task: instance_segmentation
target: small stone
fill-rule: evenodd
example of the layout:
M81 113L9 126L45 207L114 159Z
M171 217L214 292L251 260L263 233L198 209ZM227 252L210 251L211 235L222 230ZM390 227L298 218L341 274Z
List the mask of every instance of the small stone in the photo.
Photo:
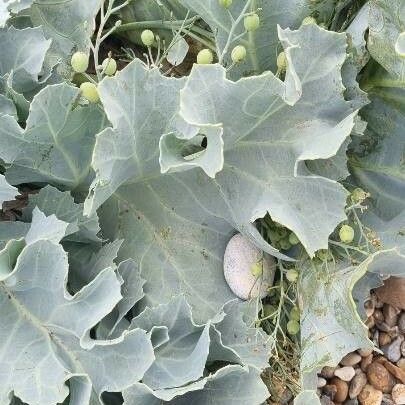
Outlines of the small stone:
M384 320L387 325L391 327L397 325L398 320L398 316L401 311L397 308L393 306L388 304L384 304L383 309Z
M383 364L386 369L396 378L402 382L404 385L405 383L405 371L391 363L386 359L382 357L381 360L381 364Z
M376 322L383 322L384 320L384 316L382 311L380 310L375 310L373 316L373 317Z
M364 303L364 307L367 318L368 317L372 316L375 310L375 300L370 300L372 299L368 300Z
M380 301L390 304L395 307L402 309L405 309L405 279L398 277L391 277L384 281L384 286L380 287L375 290L376 294Z
M381 349L385 355L390 361L395 363L396 362L401 358L401 345L404 339L403 336L399 336L395 339L389 344L381 347Z
M360 394L359 393L358 399L361 405L381 405L383 394L381 391L377 390L371 385L367 384L363 389Z
M373 328L375 324L374 318L373 317L369 317L365 322L366 327L369 329Z
M336 369L336 367L332 367L326 366L325 367L324 366L319 374L322 378L329 379L333 377L334 376L334 372Z
M348 354L344 357L343 358L340 363L344 366L354 366L359 363L361 362L362 358L358 353L354 352Z
M342 380L347 382L352 380L351 379L355 376L355 371L353 367L349 366L344 366L346 367L339 368L335 370L334 375Z
M359 349L358 352L362 357L366 357L373 353L373 348L362 348L364 349Z
M389 394L384 394L383 396L382 405L395 405L395 404L393 400L391 395Z
M395 380L393 377L383 365L377 362L373 362L368 368L367 373L367 377L370 384L376 389L383 392L383 393L387 393L391 392L392 388L395 384Z
M405 312L402 312L400 316L399 315L398 324L399 330L401 333L405 333Z
M395 333L397 329L397 327L396 326L392 327L390 327L387 323L378 321L376 321L375 324L379 331L389 333Z
M363 358L361 362L360 366L363 372L367 372L367 370L370 364L372 363L373 359L373 354L371 354L368 356Z
M380 348L382 346L389 345L387 344L391 343L391 337L388 333L382 332L379 335L379 339L378 339Z
M327 396L332 400L334 400L334 398L337 392L337 388L335 385L329 384L324 387L323 388L323 393Z
M377 390L372 386L368 384L363 388L357 399L361 405L380 405L382 402L383 394L381 391Z
M405 357L405 341L401 343L401 345L400 349L402 357Z
M358 400L356 399L351 399L346 401L345 400L344 405L358 405Z
M324 395L322 397L321 395L320 401L321 405L335 405L335 404L328 396Z
M325 386L327 383L326 379L322 378L323 377L318 377L317 386L317 388L321 388Z
M348 383L337 377L334 377L331 381L330 383L335 386L337 390L333 400L334 400L335 404L337 402L342 402L347 399L349 388Z
M405 358L401 358L397 363L397 365L400 369L405 370Z
M396 405L404 405L405 403L405 385L403 384L397 384L393 387L392 392L392 397Z
M352 399L356 398L360 393L364 387L367 383L367 377L365 373L361 371L361 372L356 375L355 376L351 381L349 389L349 397Z

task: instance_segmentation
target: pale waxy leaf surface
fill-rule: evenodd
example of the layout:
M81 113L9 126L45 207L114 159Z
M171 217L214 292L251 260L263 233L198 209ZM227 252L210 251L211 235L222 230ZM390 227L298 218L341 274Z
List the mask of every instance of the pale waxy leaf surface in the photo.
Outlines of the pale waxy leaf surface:
M62 402L69 392L64 382L73 376L82 376L99 396L105 390L114 391L121 390L140 379L153 360L153 350L149 339L142 330L134 330L113 341L92 341L89 337L89 330L108 313L120 299L120 284L112 268L106 268L98 277L72 297L66 290L68 266L66 254L58 243L65 232L68 224L58 220L53 216L46 217L36 208L33 215L33 223L25 239L10 241L0 253L0 284L1 350L0 373L3 379L0 395L1 402L5 403L11 391L24 402L34 405ZM133 347L138 347L139 353L133 353Z
M395 50L395 44L398 38L399 34L405 30L405 3L401 0L374 0L370 2L369 25L369 32L367 46L371 56L393 76L404 80L405 76L405 58L399 56Z
M80 242L101 242L97 234L100 231L97 214L90 217L83 216L83 203L76 203L71 195L69 191L62 192L54 187L48 185L40 190L37 194L33 194L29 196L28 205L23 210L22 220L29 223L32 219L32 212L36 206L47 216L54 214L60 220L69 224L66 231L65 240Z
M15 184L30 182L46 182L64 188L74 189L84 185L88 181L91 174L90 162L95 140L95 134L104 127L105 121L104 114L95 106L83 106L72 107L79 97L79 89L65 84L59 84L46 87L35 96L30 107L30 112L25 129L21 128L12 116L0 116L0 157L11 166L7 171L6 178L10 183Z
M95 24L95 17L99 10L101 4L101 0L61 0L56 2L53 0L35 0L30 9L31 20L35 26L42 26L44 30L46 37L52 39L52 45L45 64L50 67L60 64L59 69L61 73L67 75L70 71L70 57L75 50L85 51L89 51L90 37L93 32Z
M244 405L248 403L254 405L260 405L268 398L269 394L267 389L260 377L260 373L254 368L245 368L235 365L229 365L222 368L215 373L197 382L184 387L175 388L171 390L152 391L147 385L140 383L134 385L123 393L124 401L124 405L142 404L143 405L158 405L162 403L162 400L171 405L186 405L190 404L201 405L227 405L231 404Z
M3 202L12 200L19 194L17 189L9 184L8 184L3 175L0 175L0 207L2 206Z

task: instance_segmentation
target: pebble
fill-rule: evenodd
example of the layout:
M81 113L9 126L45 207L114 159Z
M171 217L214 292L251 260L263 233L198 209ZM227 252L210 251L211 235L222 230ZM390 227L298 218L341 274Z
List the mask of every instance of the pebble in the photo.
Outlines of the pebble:
M323 377L318 377L317 386L317 388L321 388L325 386L327 383L326 379L322 378Z
M382 363L384 366L392 375L403 383L405 384L405 371L391 363L387 360L384 358L380 358L382 359Z
M367 318L368 317L372 316L375 310L375 300L368 300L364 303L364 307Z
M398 324L399 330L401 333L405 333L405 312L402 312L400 316L399 317Z
M366 357L373 353L373 348L365 348L363 349L359 349L358 352L362 357Z
M389 394L384 394L383 396L382 405L395 405L395 404L393 400L391 395Z
M358 400L356 399L351 399L346 401L345 400L344 405L358 405Z
M321 377L326 378L324 379L329 379L333 377L334 376L334 372L336 369L336 367L332 367L326 366L324 367L323 367L320 373Z
M372 363L373 359L373 354L371 354L368 356L363 358L361 362L360 366L363 372L367 372L367 370L370 364Z
M388 326L393 327L397 324L398 320L398 316L401 311L397 308L393 306L388 304L384 304L383 309L383 313L385 322Z
M393 377L383 365L377 362L373 362L368 368L367 373L368 382L376 389L383 392L383 393L387 393L391 392L392 388L395 384L395 380Z
M400 369L405 370L405 358L401 358L397 363L397 365Z
M388 333L382 332L379 335L379 340L378 338L379 344L379 346L389 345L387 344L391 343L391 337Z
M394 401L395 404L400 405L405 405L405 385L403 384L397 384L393 387L392 392L392 397Z
M405 309L405 278L391 277L384 281L384 286L380 287L375 290L376 294L380 301L390 304L393 306L401 309Z
M377 322L383 322L384 320L384 316L382 311L380 310L375 310L374 314L373 315L374 320Z
M358 353L353 352L348 354L344 357L343 358L340 363L344 366L354 366L361 362L362 358Z
M382 346L381 349L385 355L390 361L395 363L396 362L401 358L401 345L404 339L402 336L399 336L393 340L389 345Z
M320 401L321 405L335 405L335 404L328 396L324 395L322 397L321 395Z
M383 394L381 391L377 390L371 385L367 384L363 389L359 395L358 399L361 405L381 405L383 396Z
M349 389L349 397L352 399L356 398L360 393L364 387L367 383L367 377L365 373L363 372L359 372L361 373L356 374L354 378L351 381Z
M352 379L355 375L355 371L353 367L349 366L344 366L346 367L339 368L335 370L334 375L344 381L348 382L352 380Z
M405 357L405 341L401 343L401 345L400 349L402 357Z
M323 386L323 390L324 394L333 400L337 392L337 388L335 385L329 384L324 387Z
M331 380L331 384L335 386L337 391L333 399L335 403L338 402L342 402L346 399L348 395L349 387L347 383L339 378L335 377Z

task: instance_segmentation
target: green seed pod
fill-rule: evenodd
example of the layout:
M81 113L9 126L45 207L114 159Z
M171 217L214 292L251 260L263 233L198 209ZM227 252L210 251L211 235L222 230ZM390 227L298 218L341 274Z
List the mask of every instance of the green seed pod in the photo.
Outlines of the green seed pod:
M277 58L277 68L282 72L286 70L287 66L287 59L284 51L281 51Z
M96 103L100 100L99 95L97 87L94 83L89 82L85 82L80 85L80 87L81 93L83 97L89 101L91 103Z
M244 19L244 26L246 30L246 31L250 32L254 31L258 29L260 25L260 20L259 16L255 13L247 15Z
M239 45L235 47L234 47L231 53L231 58L234 63L238 63L243 61L246 57L247 52L245 47L243 45Z
M290 312L290 319L299 322L300 318L300 311L298 307L296 306L292 308Z
M352 242L354 238L354 230L351 226L347 225L342 225L342 226L339 231L339 235L340 239L343 243L348 243L348 244Z
M299 333L300 327L299 323L295 320L290 320L287 324L287 330L290 335L295 335Z
M299 239L298 238L294 232L291 232L289 235L288 239L290 244L293 246L294 246L300 243Z
M206 64L212 64L213 60L213 55L210 49L202 49L197 55L197 63L205 65Z
M402 58L405 58L405 31L400 33L395 44L395 50L398 56Z
M86 53L82 52L76 52L72 55L71 60L71 65L73 70L77 73L84 73L88 69L89 63L89 57Z
M151 30L145 29L147 30L142 31L141 36L141 40L144 45L149 47L150 46L154 43L155 38L154 34Z
M269 304L265 304L264 306L263 304L263 313L264 317L268 317L277 312L277 307L273 305Z
M297 281L299 274L297 270L293 269L288 269L286 273L286 277L289 282L294 283Z
M317 22L315 18L310 16L308 16L304 18L302 22L302 25L306 25L317 24Z
M233 0L219 0L219 4L220 6L225 8L228 9L232 4Z
M368 193L361 188L356 188L352 191L351 196L351 198L352 202L356 204L359 203L363 202L365 200L369 197L369 193Z
M117 69L117 64L114 58L106 58L102 63L102 68L105 74L109 76L112 76L116 73Z

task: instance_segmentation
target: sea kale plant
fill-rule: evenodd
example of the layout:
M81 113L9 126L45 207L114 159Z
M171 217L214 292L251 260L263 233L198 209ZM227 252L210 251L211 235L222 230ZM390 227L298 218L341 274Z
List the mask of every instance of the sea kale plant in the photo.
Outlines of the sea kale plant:
M345 354L355 349L370 347L363 305L370 291L391 275L405 276L405 2L398 0L0 0L0 196L2 207L0 235L0 404L141 405L175 404L261 405L269 399L278 404L283 396L297 405L321 404L316 394L316 372L325 365L335 366ZM247 277L261 285L266 270L271 272L264 289L252 287L245 298L236 292ZM246 275L241 267L248 257L257 257ZM227 250L228 242L238 233L238 240Z

